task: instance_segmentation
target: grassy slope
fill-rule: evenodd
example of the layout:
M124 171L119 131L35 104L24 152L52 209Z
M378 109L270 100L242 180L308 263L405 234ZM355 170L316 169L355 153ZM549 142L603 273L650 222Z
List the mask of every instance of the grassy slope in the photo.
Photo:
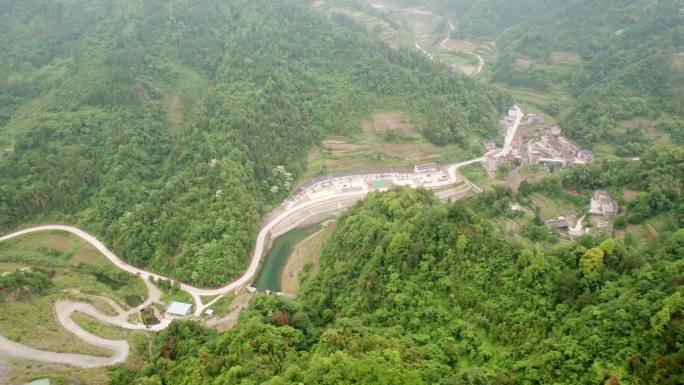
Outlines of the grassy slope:
M136 297L135 304L147 296L145 285L136 277L131 276L121 284L106 280L99 280L82 265L94 266L116 278L120 272L106 258L79 238L60 232L45 232L28 235L0 244L0 272L11 271L26 267L43 269L56 272L52 279L54 286L46 296L22 296L16 300L0 304L0 333L8 338L36 348L61 352L81 353L108 356L110 352L87 345L62 328L55 318L53 304L57 299L68 299L89 302L107 314L114 314L114 309L97 296L102 296L113 299L125 308L127 301L131 301L131 297Z

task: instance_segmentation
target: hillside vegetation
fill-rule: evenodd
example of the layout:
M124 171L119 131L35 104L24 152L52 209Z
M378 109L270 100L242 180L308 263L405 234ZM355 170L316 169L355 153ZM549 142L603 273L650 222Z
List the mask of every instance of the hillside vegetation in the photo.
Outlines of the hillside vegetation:
M417 118L434 143L466 145L478 137L490 135L509 100L501 94L471 80L455 76L416 53L393 50L363 34L344 28L298 2L196 0L94 0L0 0L0 227L0 233L29 222L72 222L93 232L129 262L190 283L207 286L221 285L244 270L260 216L290 192L291 182L304 171L307 149L327 135L355 132L372 113L390 106Z
M682 381L684 326L683 272L684 231L668 232L647 245L609 238L585 238L576 243L547 248L524 246L503 237L488 218L503 214L513 196L502 190L449 205L439 205L433 195L427 191L395 190L370 196L362 205L341 219L333 237L322 252L320 273L305 284L299 298L289 303L276 297L257 297L232 331L220 335L191 323L175 323L155 340L155 357L139 374L117 369L110 374L114 384L329 384L352 383L379 384L621 384L676 384Z

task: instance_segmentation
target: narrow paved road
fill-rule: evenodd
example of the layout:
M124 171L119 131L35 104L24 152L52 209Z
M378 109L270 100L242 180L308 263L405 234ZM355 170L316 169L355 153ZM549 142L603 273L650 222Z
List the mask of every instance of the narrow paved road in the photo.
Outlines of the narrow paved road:
M517 105L513 107L516 112L516 117L513 124L507 131L505 138L504 146L500 153L503 155L509 154L512 149L512 143L515 136L523 118L524 114L520 108Z
M58 320L63 327L87 343L109 350L115 353L110 357L98 357L76 354L49 352L31 348L0 336L0 352L16 358L71 365L86 368L116 364L126 361L129 349L128 342L107 340L87 332L72 320L72 316L76 311L90 316L101 322L126 329L158 331L165 329L173 319L164 317L159 324L149 327L140 323L129 323L129 316L159 301L161 297L161 291L150 282L150 278L159 279L169 279L130 265L122 260L91 234L71 226L54 224L39 226L22 230L0 237L0 242L33 233L45 231L65 231L79 237L89 243L120 269L140 277L144 281L148 291L148 299L140 306L125 311L117 306L118 315L114 316L106 315L91 305L85 303L66 301L57 301L55 305ZM192 295L195 303L194 315L200 316L206 308L212 305L224 295L242 288L254 278L274 227L282 223L295 214L308 211L312 215L312 209L333 203L340 203L355 199L362 199L369 191L361 191L336 193L302 203L288 208L265 224L259 232L249 267L240 278L222 287L214 289L204 289L185 284L180 284L181 289ZM480 162L485 158L481 157L444 166L451 184L462 179L458 172L458 168ZM206 304L202 303L201 296L218 296ZM478 187L470 183L477 191L482 192Z
M64 364L84 368L89 368L113 365L124 362L128 354L128 345L126 341L108 341L113 344L118 342L122 342L121 346L116 347L117 353L112 357L99 357L87 355L66 353L58 353L34 349L10 340L0 335L0 349L7 355L15 358L42 362L49 363Z

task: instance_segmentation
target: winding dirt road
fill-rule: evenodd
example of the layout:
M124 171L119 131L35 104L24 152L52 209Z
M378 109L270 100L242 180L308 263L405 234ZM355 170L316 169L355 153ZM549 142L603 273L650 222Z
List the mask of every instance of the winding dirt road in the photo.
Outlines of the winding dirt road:
M450 40L452 31L454 31L455 27L451 20L448 20L449 32L445 38L445 39L440 42L440 47L448 51L454 51L445 44ZM470 53L478 58L478 63L475 69L472 73L468 74L470 76L476 76L481 73L484 67L485 63L484 59L480 55L476 53Z
M425 16L430 16L439 19L444 20L443 16L439 16L430 11L424 10L420 7L414 7L412 8L387 8L396 11L415 14ZM466 73L467 76L477 76L482 72L485 66L485 61L482 56L474 52L468 52L477 58L478 62L472 73ZM450 52L454 50L445 44L451 39L451 34L455 29L454 23L449 19L447 19L449 31L446 37L440 42L439 46L443 49ZM423 46L421 46L417 39L414 39L415 47L430 59L434 61L435 59L434 55L430 54ZM385 9L387 7L371 4L375 8L381 10Z

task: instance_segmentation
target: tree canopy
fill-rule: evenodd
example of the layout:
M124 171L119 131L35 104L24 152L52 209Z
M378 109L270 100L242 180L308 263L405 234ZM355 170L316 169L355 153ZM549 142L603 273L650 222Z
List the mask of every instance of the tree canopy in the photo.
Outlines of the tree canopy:
M398 107L421 122L427 136L438 144L459 143L466 149L472 139L491 134L509 98L468 78L456 76L414 52L392 49L360 32L353 31L314 11L304 2L189 0L0 1L0 131L0 230L5 231L25 222L70 221L94 233L129 262L189 283L206 286L223 284L244 270L253 244L260 216L290 193L293 186L287 172L295 178L304 171L308 149L328 135L350 134L360 130L362 120L378 110Z
M365 383L369 384L642 383L674 384L681 383L684 335L682 289L684 237L683 229L663 235L660 240L638 245L614 238L588 238L547 249L526 246L503 236L488 218L497 211L496 196L488 195L448 205L439 204L429 191L394 190L383 194L372 194L365 202L343 218L321 256L321 272L304 283L303 292L292 302L268 295L255 298L234 329L219 335L187 323L177 323L155 339L156 357L139 373L125 379L134 384L160 383L169 384L320 384Z

